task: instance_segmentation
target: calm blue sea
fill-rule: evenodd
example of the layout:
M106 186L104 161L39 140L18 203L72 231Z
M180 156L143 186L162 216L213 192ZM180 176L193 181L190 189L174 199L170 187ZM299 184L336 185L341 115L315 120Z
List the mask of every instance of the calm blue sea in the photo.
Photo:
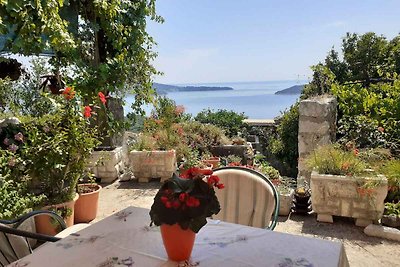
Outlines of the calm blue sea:
M220 109L232 110L236 112L242 112L250 118L255 119L271 119L279 115L283 111L295 103L300 95L273 95L277 91L288 88L294 85L304 84L308 81L288 80L283 81L246 82L222 83L188 84L178 84L180 85L213 86L226 86L234 88L234 90L228 91L219 91L203 92L199 91L193 92L178 92L168 93L167 96L172 99L179 105L185 106L186 112L196 115L199 112L204 109L210 108L215 110ZM130 106L133 100L132 96L126 97L125 114L130 111ZM147 106L143 108L148 112L151 110L151 107Z

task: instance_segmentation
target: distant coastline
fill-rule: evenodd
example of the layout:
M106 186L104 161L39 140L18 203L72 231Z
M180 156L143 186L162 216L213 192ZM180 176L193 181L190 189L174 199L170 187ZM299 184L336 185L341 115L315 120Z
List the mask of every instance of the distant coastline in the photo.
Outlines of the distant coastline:
M171 92L181 92L202 91L212 91L231 90L235 90L231 87L221 86L222 87L216 86L180 86L163 84L157 83L153 83L153 87L155 88L157 93L161 95L164 95Z
M288 88L275 92L276 95L290 95L301 94L305 85L295 85Z

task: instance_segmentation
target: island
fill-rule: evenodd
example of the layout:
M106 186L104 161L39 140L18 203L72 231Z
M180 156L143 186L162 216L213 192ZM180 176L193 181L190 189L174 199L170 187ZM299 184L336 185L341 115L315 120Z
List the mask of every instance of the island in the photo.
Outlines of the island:
M157 83L153 83L153 86L158 94L163 95L172 92L180 92L201 91L210 91L229 90L234 90L233 88L229 87L208 86L184 86L170 85Z
M275 95L290 95L301 94L302 91L305 85L295 85L293 86L276 92L275 91Z

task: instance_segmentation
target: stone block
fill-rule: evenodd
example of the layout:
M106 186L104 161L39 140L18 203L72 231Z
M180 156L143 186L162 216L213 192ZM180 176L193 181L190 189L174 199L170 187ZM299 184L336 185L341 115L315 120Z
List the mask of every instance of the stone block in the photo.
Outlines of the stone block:
M280 202L279 209L279 215L281 216L285 216L289 215L290 212L293 204L294 191L292 188L289 193L285 194L280 194L279 197Z
M317 96L319 97L315 97L308 99L300 101L299 111L300 115L312 117L329 117L331 113L336 113L336 109L337 103L336 99L334 97L324 96Z
M381 226L379 225L370 224L364 229L364 233L369 236L381 237L384 238L397 241L400 241L400 230L394 228Z
M322 222L333 223L333 219L332 215L326 214L318 214L317 217L317 221Z
M315 134L322 135L328 134L329 136L331 125L330 127L330 123L326 121L316 122L314 122L307 120L303 121L300 121L299 124L299 133L311 133Z
M163 178L167 177L170 178L176 169L176 155L174 149L169 151L131 151L129 155L129 159L130 165L133 170L134 176L138 178L140 182L148 182L152 178Z
M101 179L102 182L111 182L118 178L123 169L122 157L121 155L122 151L122 147L118 147L113 150L109 151L94 151L91 156L86 165L91 169L93 174L97 177Z

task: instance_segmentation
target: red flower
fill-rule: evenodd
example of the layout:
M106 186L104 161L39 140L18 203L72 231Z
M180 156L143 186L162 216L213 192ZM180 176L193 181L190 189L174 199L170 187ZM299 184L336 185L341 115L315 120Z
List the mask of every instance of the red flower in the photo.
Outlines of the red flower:
M382 127L378 127L378 131L380 132L384 132L384 128Z
M212 175L207 179L207 183L211 186L219 183L220 180L218 176L214 175Z
M161 199L161 202L165 204L167 202L168 202L169 199L167 198L169 197L163 196L159 199Z
M224 184L219 184L221 183L217 184L216 186L218 189L222 189L225 188Z
M193 167L186 170L181 171L180 176L181 178L188 179L194 178L194 177L203 175L205 176L210 175L214 172L210 169L202 169L197 167Z
M63 94L65 99L69 100L73 99L75 95L75 91L72 89L74 88L68 87L64 89L62 93Z
M182 193L179 195L179 199L181 202L185 202L186 198L187 200L188 194L189 193Z
M100 100L105 106L107 99L106 101L106 96L101 92L99 92L98 95L100 99Z
M358 149L354 149L353 152L353 153L356 157L359 153L359 150Z
M167 208L171 208L172 207L172 203L169 201L168 201L164 203L165 207Z
M85 106L84 109L84 117L87 118L91 117L91 112L92 110L90 106Z
M186 201L186 205L189 207L197 207L201 204L200 203L199 199L198 199L194 197L190 196Z
M176 200L172 203L172 207L175 209L178 209L181 205L181 203L177 200Z

